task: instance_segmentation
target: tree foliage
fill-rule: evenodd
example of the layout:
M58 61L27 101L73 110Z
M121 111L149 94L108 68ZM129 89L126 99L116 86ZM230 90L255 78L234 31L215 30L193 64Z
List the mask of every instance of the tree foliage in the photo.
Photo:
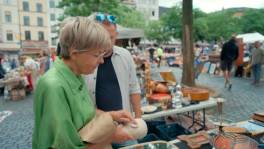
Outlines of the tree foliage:
M166 43L164 42L169 41L170 37L170 32L165 30L167 29L165 27L164 29L164 24L161 24L164 22L160 21L151 21L145 29L145 34L148 38L150 40L154 41L159 44Z
M201 41L205 40L210 41L222 39L228 39L233 34L256 32L264 33L264 9L237 8L228 9L215 12L207 14L198 9L193 9L193 33L194 41ZM164 33L171 36L171 37L181 39L182 35L182 11L181 6L177 5L169 10L165 15L161 16L161 21L164 26L159 27L166 28L165 32L166 31L170 33ZM152 38L154 36L151 34Z
M259 9L261 10L256 10L252 11L254 10L249 11L251 10L246 11L243 17L243 20L240 22L242 22L242 26L243 32L247 33L248 32L258 32L262 34L264 34L264 9Z
M121 3L120 0L63 0L59 3L59 7L64 9L64 16L59 20L63 20L65 17L70 16L88 16L94 12L101 12L111 14L117 16L117 23L121 25L126 27L130 27L143 28L145 24L144 25L144 20L141 13L130 8L129 8Z
M118 17L117 22L123 26L128 27L135 28L139 28L143 29L145 26L145 21L143 16L139 11L133 10L123 5L119 5L119 6L116 13L113 13Z
M166 31L169 31L172 36L172 37L177 38L181 38L182 34L182 29L181 31L182 25L182 11L180 6L175 6L171 8L166 15L161 16L161 20L166 28L169 29Z
M174 38L181 38L182 36L182 7L177 5L170 9L170 11L165 15L161 16L161 20L163 23L165 27L163 27L168 29L166 31L170 32L170 35ZM194 36L194 40L201 40L205 39L205 37L208 31L208 28L206 22L205 22L200 18L206 17L207 15L207 14L196 8L197 9L193 9L194 24L193 29Z
M168 41L173 37L174 38L181 39L182 35L182 5L177 5L171 8L167 13L160 17L160 21L150 21L146 26L145 23L146 21L141 13L125 6L118 0L62 0L59 5L59 7L64 9L64 15L61 20L68 16L88 16L94 12L102 12L112 14L117 16L117 23L121 25L126 27L141 28L145 28L145 32L148 39L156 41L160 43L164 43ZM264 34L264 9L259 9L239 8L223 10L207 14L197 8L193 10L193 33L194 41L205 40L209 41L221 39L221 38L228 39L232 34L236 33L240 33L259 32ZM235 16L236 13L241 13L241 16Z

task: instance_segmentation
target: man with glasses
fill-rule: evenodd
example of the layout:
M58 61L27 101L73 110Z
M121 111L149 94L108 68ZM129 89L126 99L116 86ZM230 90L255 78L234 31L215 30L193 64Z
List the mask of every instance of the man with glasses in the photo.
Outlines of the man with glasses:
M102 13L97 13L90 16L89 18L95 20L101 24L109 33L112 41L113 47L109 52L104 54L104 63L99 65L98 69L91 75L86 76L87 83L89 87L89 91L95 102L97 106L97 108L103 111L110 111L119 109L119 110L123 109L130 112L134 114L135 118L140 118L141 116L140 102L141 98L140 93L140 88L136 74L135 65L132 57L128 50L120 47L114 46L116 40L117 34L117 30L116 17L114 16ZM119 134L117 134L118 138L124 138L123 141L125 142L118 142L119 144L113 144L113 148L117 148L130 145L137 144L137 141L127 141L132 136L129 136L120 128Z

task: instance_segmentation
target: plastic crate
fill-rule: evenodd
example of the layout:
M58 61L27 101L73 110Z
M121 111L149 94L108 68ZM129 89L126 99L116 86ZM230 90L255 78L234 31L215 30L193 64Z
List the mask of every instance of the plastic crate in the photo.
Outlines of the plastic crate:
M264 149L264 144L259 144L258 147L258 149Z
M154 120L152 121L146 121L146 122L148 129L148 134L157 134L158 132L157 128L155 128L159 125L165 125L166 124L165 120Z
M148 142L160 140L161 139L157 138L159 137L154 134L148 134L143 138L138 140L139 143L143 143Z
M177 138L177 136L185 134L190 134L190 132L178 124L170 124L166 125L161 125L157 126L158 133L158 137L163 140L169 141L173 140Z
M263 135L258 135L256 136L252 136L251 138L255 140L256 142L257 140L258 145L258 149L264 149L264 145L262 141L261 142L261 137L263 137Z

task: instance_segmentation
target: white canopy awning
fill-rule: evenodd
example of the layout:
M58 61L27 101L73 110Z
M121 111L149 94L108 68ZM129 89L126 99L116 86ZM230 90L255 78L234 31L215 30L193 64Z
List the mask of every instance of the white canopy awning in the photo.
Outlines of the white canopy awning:
M118 35L117 39L124 39L139 38L144 37L144 31L141 29L128 28L120 26L121 25L117 25L117 29Z
M240 38L242 38L244 43L252 43L256 41L264 41L264 36L257 32L253 33L240 34L235 37Z

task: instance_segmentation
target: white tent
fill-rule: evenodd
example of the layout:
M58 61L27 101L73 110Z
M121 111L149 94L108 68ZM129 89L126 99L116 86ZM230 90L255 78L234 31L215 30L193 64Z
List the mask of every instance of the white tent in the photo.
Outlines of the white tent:
M242 38L244 43L252 43L256 41L264 41L264 36L257 32L253 33L240 34L235 37L240 38Z
M136 38L140 38L144 37L144 31L141 29L128 28L118 25L117 24L117 29L118 35L117 39L127 39Z

